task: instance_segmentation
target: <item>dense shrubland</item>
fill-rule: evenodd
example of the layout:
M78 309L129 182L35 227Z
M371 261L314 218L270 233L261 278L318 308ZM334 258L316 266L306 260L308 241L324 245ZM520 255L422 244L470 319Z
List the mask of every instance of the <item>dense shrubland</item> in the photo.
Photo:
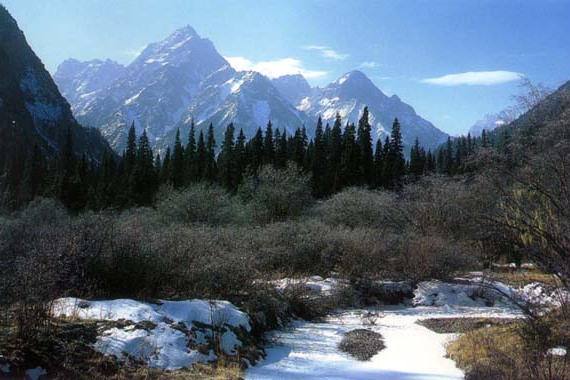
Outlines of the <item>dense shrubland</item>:
M433 278L445 279L464 269L487 268L496 260L521 261L529 258L547 272L556 274L566 286L570 281L570 172L570 127L567 103L562 102L563 112L553 121L520 125L517 129L497 131L478 140L465 139L442 147L442 173L419 176L408 167L389 185L368 185L356 181L342 184L343 190L329 195L315 194L315 174L292 160L281 165L259 163L257 170L239 172L242 177L222 176L235 188L211 180L197 181L181 186L169 176L154 188L133 181L123 194L145 188L131 208L106 208L96 211L82 211L54 199L37 197L19 211L8 211L0 216L0 323L13 325L20 339L31 342L50 327L48 315L51 300L64 296L91 298L131 297L140 299L223 298L236 303L249 312L259 325L258 334L293 313L313 318L335 306L358 302L359 297L349 290L330 304L320 304L298 292L277 293L268 282L277 278L316 275L336 275L354 284L377 278L415 282ZM524 328L517 330L517 342L527 349L514 352L523 364L545 356L549 333L567 325L567 312L546 318L543 310L530 310ZM119 195L114 188L90 193L96 199L111 194L115 203ZM500 340L485 340L489 353L501 352ZM567 344L566 335L559 333L559 344ZM542 373L531 373L529 378L545 378ZM524 120L545 120L534 116ZM130 158L136 167L136 155Z
M308 179L293 166L277 169L266 166L254 177L246 178L236 195L218 187L201 183L177 190L170 187L162 187L154 207L114 211L87 212L71 216L57 200L37 198L19 213L5 216L0 220L0 297L7 312L15 313L23 331L35 331L29 327L45 323L51 300L65 295L87 298L221 298L252 307L267 308L256 297L266 300L283 297L261 283L277 278L316 275L329 276L334 274L352 281L376 278L417 281L429 278L446 278L461 269L476 265L482 252L477 239L465 238L461 231L481 227L472 213L456 211L466 209L475 196L463 179L431 178L408 187L401 193L350 188L328 199L316 201L312 198Z

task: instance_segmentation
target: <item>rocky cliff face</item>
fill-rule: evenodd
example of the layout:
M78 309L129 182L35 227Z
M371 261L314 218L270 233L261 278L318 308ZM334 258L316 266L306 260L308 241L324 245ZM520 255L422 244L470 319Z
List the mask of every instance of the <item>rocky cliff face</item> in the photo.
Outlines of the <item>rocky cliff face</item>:
M38 146L48 159L56 155L63 146L68 130L72 132L76 154L85 154L93 160L98 160L108 146L97 129L83 127L77 123L72 114L70 107L40 60L31 49L17 23L4 7L0 6L0 65L2 72L0 80L0 173L12 162L22 161L26 154L34 145Z

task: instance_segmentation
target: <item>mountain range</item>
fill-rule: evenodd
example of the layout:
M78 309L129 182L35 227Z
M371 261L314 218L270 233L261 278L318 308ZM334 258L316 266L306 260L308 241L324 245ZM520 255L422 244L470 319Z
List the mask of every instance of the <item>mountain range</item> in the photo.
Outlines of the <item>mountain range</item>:
M60 64L53 78L68 101L77 120L85 125L97 127L117 152L124 148L128 127L134 122L139 134L145 128L153 146L159 150L172 143L177 129L184 135L188 132L190 124L194 122L198 129L204 129L212 122L218 142L230 121L250 137L270 120L276 128L292 133L305 124L309 137L313 133L319 114L325 122L333 123L337 111L345 121L357 122L364 106L369 106L374 138L387 136L395 117L401 121L404 143L410 147L417 136L426 148L435 148L447 138L446 134L415 113L414 109L396 96L387 96L380 90L360 71L352 71L323 88L311 87L301 75L292 75L271 79L255 71L237 71L218 53L210 40L200 37L192 27L187 26L176 31L162 41L149 44L133 62L126 66L110 60L96 60L84 62L69 59Z
M1 70L0 85L0 175L4 172L21 172L27 154L36 145L48 160L56 156L64 145L69 131L71 131L75 153L79 155L83 154L95 161L99 160L105 150L110 148L97 129L82 127L74 118L69 104L59 91L47 70L28 44L23 32L19 28L17 23L4 7L0 5L0 66Z
M514 121L516 118L515 114L511 111L507 110L502 111L497 113L484 115L483 119L477 121L469 130L472 137L480 137L484 129L488 132L493 130L504 125L507 125Z

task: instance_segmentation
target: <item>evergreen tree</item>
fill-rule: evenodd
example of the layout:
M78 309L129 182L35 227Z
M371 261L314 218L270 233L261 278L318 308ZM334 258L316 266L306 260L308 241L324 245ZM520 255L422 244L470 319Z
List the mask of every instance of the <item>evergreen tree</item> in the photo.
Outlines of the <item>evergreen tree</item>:
M445 174L451 175L453 171L454 162L453 157L453 149L451 137L448 137L445 149L444 164L444 170L443 170Z
M47 172L43 158L37 145L34 145L33 149L28 155L24 169L24 172L22 182L21 197L23 202L26 203L34 199L38 194L39 196L45 184Z
M483 149L488 147L487 134L485 129L483 129L481 137L481 141Z
M440 147L438 150L437 155L437 163L436 161L437 171L439 173L444 173L445 171L445 149L444 147Z
M461 174L462 170L463 159L465 154L465 140L463 137L459 137L456 145L456 149L455 158L452 171L453 174Z
M284 168L286 165L288 157L287 138L286 134L286 130L284 129L283 133L280 135L280 139L275 141L277 145L276 152L276 156L275 163L276 167L280 168Z
M95 188L95 193L93 197L90 197L90 206L94 209L101 209L113 206L117 200L117 193L119 189L116 182L118 177L122 183L125 178L117 176L117 171L118 169L112 153L105 151L101 160L101 166L97 174L97 180Z
M434 173L436 169L436 166L435 157L431 151L432 150L428 150L426 157L426 163L424 169L424 173L427 174Z
M331 140L332 130L329 124L330 123L327 123L324 130L324 140L325 146L327 147L327 151L331 143ZM327 157L328 159L328 155L327 153Z
M190 128L189 132L188 141L185 151L185 156L184 154L186 177L186 183L191 183L196 181L198 176L197 172L196 155L197 148L196 146L195 127L194 120L192 119Z
M369 114L368 107L365 107L358 124L357 141L360 150L359 157L360 160L359 165L359 178L358 182L362 185L364 184L371 185L373 181L374 160L373 153L371 133L371 126L369 122Z
M356 128L354 124L347 124L343 133L342 152L340 167L340 181L341 187L353 186L357 184L359 179L358 172L359 174L360 156L359 147L356 142Z
M218 159L219 177L221 183L228 191L235 191L237 186L236 175L236 160L234 154L234 139L235 129L232 122L228 126L224 135L224 139Z
M128 133L126 149L124 155L124 164L126 172L130 174L134 168L136 157L137 152L136 139L136 132L134 122L132 122L131 126Z
M398 119L396 118L393 123L390 138L387 161L388 161L388 165L385 169L387 185L391 188L399 188L401 184L401 180L404 175L406 170L405 159L403 152L403 145L400 125Z
M217 172L215 150L216 146L216 142L214 136L213 126L214 125L210 124L208 130L206 144L206 156L205 177L208 181L213 182L215 181Z
M169 183L171 178L170 174L172 170L171 167L171 151L170 147L167 147L167 148L164 159L162 163L162 166L157 168L157 169L159 173L159 182L163 184Z
M416 136L415 142L411 149L410 154L410 164L409 168L411 173L418 176L422 174L424 170L424 163L422 159L421 150L419 143L419 140Z
M138 147L134 170L133 171L133 199L137 205L150 205L153 200L157 185L155 168L154 167L154 157L145 129L138 142Z
M246 138L242 128L240 131L235 145L234 156L236 167L236 177L235 175L236 186L240 184L247 165L246 160Z
M181 143L180 135L180 131L177 129L174 146L172 153L170 173L170 181L175 189L179 188L185 184L184 150Z
M319 116L315 133L310 160L310 167L312 174L313 193L317 196L323 196L326 192L325 174L326 156L326 147L321 117Z
M328 154L327 180L326 182L330 192L335 193L340 189L340 167L341 163L343 139L342 134L342 120L340 114L337 112L333 127L331 130L330 139L327 150Z
M196 155L196 181L201 181L205 179L205 172L207 156L207 151L206 144L204 138L203 132L200 131L198 139Z
M374 158L374 167L373 186L377 188L383 186L383 178L384 156L384 152L382 144L381 138L379 137L376 143Z
M155 159L154 165L157 175L157 177L159 181L159 183L162 183L162 159L160 155L161 154L156 154Z
M301 129L297 129L293 138L293 159L299 167L303 167L305 156L305 150L307 145L306 140L306 136Z
M269 120L266 129L264 141L264 145L263 162L266 164L273 164L275 157L275 148L273 139L273 135L272 124Z
M305 155L303 161L303 166L306 170L310 171L312 160L313 162L314 148L314 144L312 140L311 140L308 145L306 150L305 151Z
M263 163L264 149L264 143L263 134L261 128L259 128L253 138L249 141L248 148L248 165L251 171L256 172L261 167Z

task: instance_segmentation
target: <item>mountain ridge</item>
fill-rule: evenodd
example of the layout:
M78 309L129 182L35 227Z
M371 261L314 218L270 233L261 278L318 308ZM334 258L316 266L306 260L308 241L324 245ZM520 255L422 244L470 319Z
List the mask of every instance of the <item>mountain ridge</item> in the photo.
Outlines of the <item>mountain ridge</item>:
M2 67L2 79L0 83L0 174L4 171L19 172L27 155L35 145L39 148L43 156L49 160L57 156L66 142L68 131L72 133L74 151L78 155L85 154L88 159L97 162L109 147L97 129L82 127L74 118L69 104L60 92L44 65L28 44L24 34L15 20L4 7L0 5L0 67Z
M250 137L270 119L275 127L291 133L297 128L306 125L309 136L313 134L317 119L320 115L325 122L333 122L337 112L347 121L356 122L364 106L368 106L375 125L373 138L388 136L394 117L400 119L405 144L410 147L417 136L427 148L433 148L446 139L447 135L416 114L412 107L403 102L396 96L388 97L361 71L353 70L323 88L311 87L302 75L289 75L272 79L251 71L237 71L218 53L210 40L200 37L190 25L176 30L163 40L149 44L133 62L121 68L109 60L82 63L82 70L76 70L73 75L66 75L66 67L61 65L53 76L71 102L73 111L80 122L100 128L115 150L120 151L124 146L128 127L134 122L139 133L146 129L153 146L161 150L173 143L176 129L186 134L193 119L198 129L205 129L211 122L214 126L216 138L220 141L226 125L232 122ZM117 79L109 83L101 73L117 72ZM98 89L92 82L100 77L101 84Z

